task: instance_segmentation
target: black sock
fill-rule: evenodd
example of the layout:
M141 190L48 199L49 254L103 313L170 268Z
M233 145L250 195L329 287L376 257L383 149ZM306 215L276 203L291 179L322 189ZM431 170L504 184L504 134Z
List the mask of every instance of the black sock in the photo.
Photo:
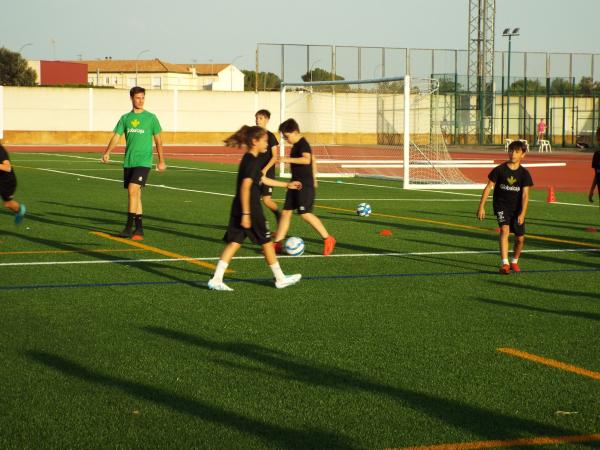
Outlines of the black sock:
M132 228L134 222L135 214L136 213L128 213L127 220L126 228Z
M135 228L137 229L141 229L142 227L142 215L140 214L136 214L134 218L135 220Z

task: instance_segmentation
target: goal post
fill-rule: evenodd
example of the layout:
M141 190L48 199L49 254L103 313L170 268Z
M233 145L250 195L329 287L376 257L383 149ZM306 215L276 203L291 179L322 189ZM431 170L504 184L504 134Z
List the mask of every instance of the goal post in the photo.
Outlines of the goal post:
M450 188L455 189L480 188L484 185L475 183L462 173L461 168L468 168L475 160L452 160L443 136L443 126L447 123L446 98L440 99L437 80L403 76L361 80L347 80L300 82L282 82L280 92L280 122L292 117L299 123L301 131L311 144L319 167L318 177L378 177L402 180L405 189L419 189ZM289 169L281 162L279 175L287 177ZM286 144L282 138L280 145L280 155L284 157Z

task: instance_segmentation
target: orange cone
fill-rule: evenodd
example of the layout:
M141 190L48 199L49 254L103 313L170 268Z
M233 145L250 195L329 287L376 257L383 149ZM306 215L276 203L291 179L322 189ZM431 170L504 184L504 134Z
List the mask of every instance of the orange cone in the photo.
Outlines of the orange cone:
M547 203L555 203L556 201L554 186L550 185L552 186L548 186L547 201Z

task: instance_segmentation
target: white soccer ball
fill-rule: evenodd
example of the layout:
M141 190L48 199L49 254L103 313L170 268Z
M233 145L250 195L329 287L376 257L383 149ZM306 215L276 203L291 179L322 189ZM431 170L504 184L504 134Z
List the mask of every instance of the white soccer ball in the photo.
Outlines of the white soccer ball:
M358 204L356 211L357 215L362 217L366 217L370 215L372 210L371 211L371 206L367 203L362 203Z
M285 245L285 250L288 255L293 256L299 256L303 254L305 247L303 239L296 237L291 237L286 240Z

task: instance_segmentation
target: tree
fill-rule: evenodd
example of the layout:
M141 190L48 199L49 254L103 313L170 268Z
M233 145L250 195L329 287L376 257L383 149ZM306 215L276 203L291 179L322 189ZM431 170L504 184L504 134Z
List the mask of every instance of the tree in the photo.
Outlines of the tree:
M258 72L258 90L273 91L279 91L281 84L281 80L276 74L269 72ZM254 91L256 88L256 72L248 70L242 70L245 76L244 81L244 91Z
M550 87L550 93L553 95L571 95L573 92L573 87L572 83L570 79L562 78L556 78L552 80Z
M521 79L512 83L510 87L510 95L542 95L546 94L546 86L536 79Z
M600 94L600 83L593 81L592 77L586 77L584 76L576 86L576 94L586 96L596 95Z
M454 79L450 79L445 77L439 79L439 94L449 94L464 90L463 89L461 83L455 83Z
M3 46L0 50L0 85L9 86L36 86L36 73L32 68L28 67L27 62L19 53L10 51Z
M315 81L327 81L340 80L344 80L344 77L336 74L335 75L330 72L325 70L318 67L315 68L307 72L301 77L304 82Z

